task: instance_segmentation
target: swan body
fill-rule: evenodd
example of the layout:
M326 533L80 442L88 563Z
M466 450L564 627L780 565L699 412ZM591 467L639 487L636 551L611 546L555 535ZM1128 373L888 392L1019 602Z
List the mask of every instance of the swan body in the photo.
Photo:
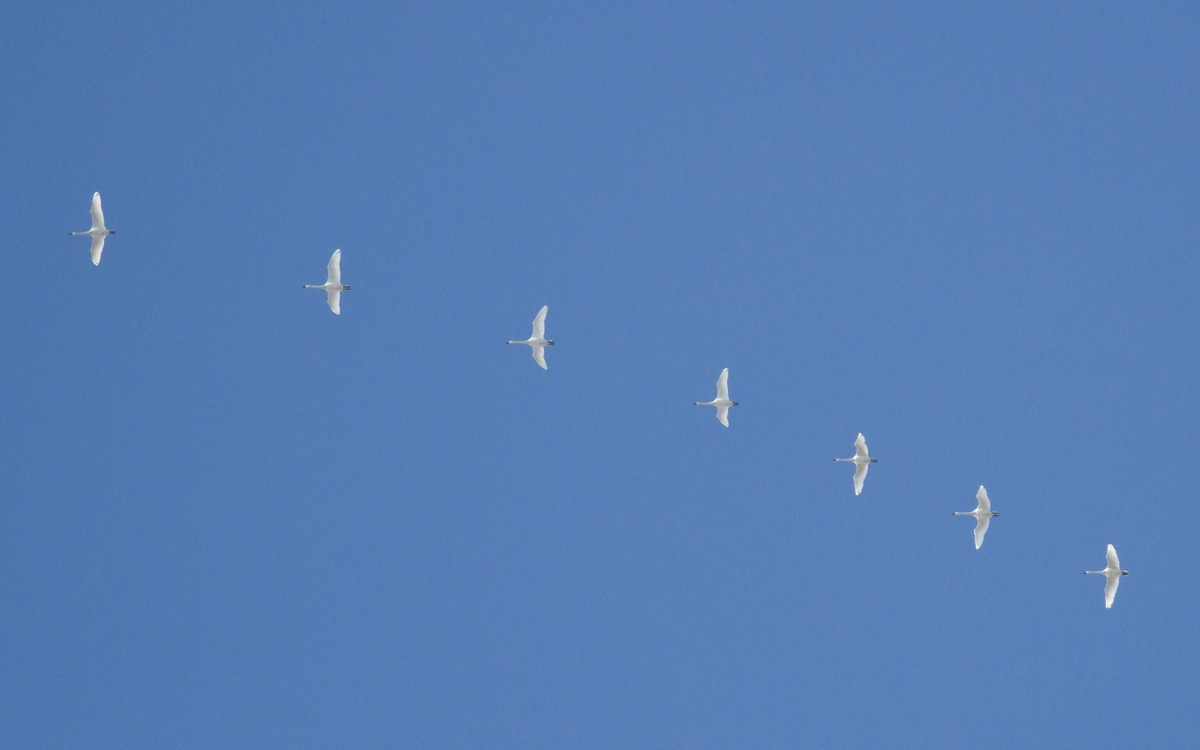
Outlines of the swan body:
M869 465L878 461L868 455L868 449L863 434L859 433L855 442L856 454L849 458L834 458L834 462L852 462L857 466L853 478L856 496L861 494L865 478L867 474Z
M69 233L73 236L80 236L85 235L91 237L91 246L90 250L93 264L99 266L106 236L115 234L115 230L109 230L105 226L100 193L95 191L92 200L91 207L92 227L87 231Z
M953 512L957 516L974 516L976 520L976 526L974 532L975 548L980 549L982 545L992 517L1000 514L991 510L990 501L983 485L981 485L976 496L978 502L977 508L969 512Z
M541 308L533 320L531 336L528 340L508 340L506 344L517 344L530 346L532 350L532 356L536 363L544 370L548 370L544 354L544 347L554 345L554 341L545 338L545 321L548 310L548 305Z
M1128 575L1128 570L1122 570L1113 544L1108 544L1106 553L1107 565L1105 569L1094 571L1084 571L1084 574L1106 575L1107 580L1105 591L1105 609L1111 608L1114 601L1121 576Z
M738 402L729 400L728 383L728 376L729 372L728 368L724 368L721 373L717 382L717 394L714 400L707 402L694 402L695 405L715 406L716 410L716 418L725 427L729 427L728 416L728 411L730 407L738 405Z
M327 268L328 275L326 283L322 285L304 285L304 288L321 289L325 290L327 294L327 303L332 312L336 315L340 315L340 298L341 292L350 290L350 286L341 283L340 272L340 263L341 253L340 249L336 249L330 258Z

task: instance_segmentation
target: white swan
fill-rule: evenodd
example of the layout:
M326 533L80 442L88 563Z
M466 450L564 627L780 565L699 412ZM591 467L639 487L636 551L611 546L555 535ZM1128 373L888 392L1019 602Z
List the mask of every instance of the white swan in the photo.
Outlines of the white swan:
M115 234L115 230L110 230L105 227L100 192L94 192L91 207L92 226L90 230L82 232L71 232L70 235L75 236L86 235L91 236L91 253L93 265L99 266L106 236Z
M328 274L326 283L322 285L302 285L306 288L321 289L326 290L328 306L335 315L340 315L340 295L342 291L348 291L352 287L341 283L340 274L340 261L341 253L340 249L336 249L333 253L327 266Z
M1121 569L1114 546L1110 543L1107 547L1107 566L1104 570L1092 571L1084 571L1084 574L1106 575L1107 579L1105 590L1105 608L1111 608L1114 601L1120 578L1124 575L1128 575L1128 571Z
M856 470L854 476L855 496L860 495L863 487L863 483L867 474L869 464L877 462L876 459L869 457L866 442L862 433L859 433L855 442L856 452L855 456L848 458L835 458L834 461L841 462L852 462L856 464Z
M531 346L533 358L542 369L548 370L544 355L544 347L555 344L554 340L549 340L544 337L545 321L549 306L543 306L533 320L531 337L527 340L508 340L506 344L519 344Z
M694 402L695 405L704 405L716 407L716 417L720 423L726 427L729 427L728 416L729 407L738 405L738 402L729 400L728 383L728 376L729 372L728 368L724 368L721 373L717 382L717 392L716 397L713 401L707 402Z
M953 512L957 516L974 516L976 520L976 526L974 532L975 548L980 549L983 543L985 535L988 529L991 517L1000 515L991 510L990 501L983 485L981 485L976 495L978 503L976 510L968 512Z

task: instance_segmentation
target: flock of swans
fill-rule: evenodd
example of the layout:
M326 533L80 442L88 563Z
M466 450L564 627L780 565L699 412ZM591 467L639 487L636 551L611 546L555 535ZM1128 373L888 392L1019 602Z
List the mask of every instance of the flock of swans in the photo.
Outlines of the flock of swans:
M99 266L106 238L116 232L105 227L100 192L93 194L91 206L92 227L84 232L71 232L71 236L90 236L92 263ZM328 307L336 315L340 315L340 294L352 287L341 282L341 249L335 249L328 263L326 283L319 285L305 284L303 288L320 289L326 291ZM556 343L545 337L545 322L549 306L543 306L533 318L531 336L525 340L508 340L507 344L527 345L531 348L533 360L544 370L548 370L544 349ZM991 504L985 488L981 485L976 495L977 506L974 510L953 512L954 516L973 516L976 520L974 535L975 549L981 549L991 520L1000 514L991 510ZM855 441L855 455L847 458L834 458L834 462L848 462L856 465L853 480L855 496L861 495L869 465L878 461L870 456L864 435L859 433ZM1105 608L1112 608L1120 578L1129 572L1121 569L1115 548L1109 543L1106 554L1107 566L1103 570L1084 571L1085 575L1106 575ZM725 427L729 427L728 410L739 403L730 399L728 383L729 369L724 367L717 381L716 397L710 402L693 402L697 405L715 407L717 420Z

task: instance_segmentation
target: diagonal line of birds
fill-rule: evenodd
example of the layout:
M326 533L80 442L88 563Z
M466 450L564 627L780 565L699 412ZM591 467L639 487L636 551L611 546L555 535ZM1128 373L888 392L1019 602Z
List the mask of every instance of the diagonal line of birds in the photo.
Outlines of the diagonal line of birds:
M91 240L90 251L92 263L99 266L107 237L117 232L106 227L99 192L94 192L90 210L92 222L90 230L68 233L73 236L89 236ZM327 297L327 305L335 315L341 315L341 293L352 288L341 281L341 249L335 249L327 263L327 278L325 284L304 284L303 288L325 290ZM507 340L507 344L528 345L531 349L532 357L541 370L548 370L544 347L555 345L555 341L545 337L545 331L548 305L543 305L534 317L530 338L523 340ZM973 511L953 511L954 516L973 516L976 522L973 534L976 550L981 549L992 518L1000 515L993 510L986 489L982 484L976 494L977 506ZM1106 610L1112 607L1121 576L1128 575L1128 571L1121 568L1115 548L1112 544L1107 544L1105 569L1084 571L1084 575L1103 575L1107 578L1104 593ZM835 462L854 463L853 483L855 497L862 494L869 466L878 460L870 456L864 435L859 432L854 443L856 455L846 458L833 458ZM715 407L718 423L729 428L729 410L739 403L729 398L729 368L724 368L718 377L715 398L710 401L695 401L695 405Z

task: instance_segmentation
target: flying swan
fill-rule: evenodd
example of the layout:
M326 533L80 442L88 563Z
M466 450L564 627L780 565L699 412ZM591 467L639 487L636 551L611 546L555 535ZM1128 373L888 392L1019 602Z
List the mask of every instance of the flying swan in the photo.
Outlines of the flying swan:
M728 412L729 408L738 404L738 402L729 400L728 383L728 376L729 372L728 368L724 368L721 373L717 382L717 390L716 397L713 401L705 402L694 402L695 405L703 405L716 407L716 417L720 423L726 427L729 427L728 416Z
M91 237L91 254L93 265L99 266L106 236L115 234L115 230L110 230L105 227L100 192L95 192L92 199L91 208L92 225L90 230L82 232L70 232L72 236L86 235Z
M984 541L984 537L988 529L991 517L1000 515L991 510L990 501L983 485L981 485L976 496L978 503L977 508L969 512L953 512L957 516L974 516L976 520L976 526L974 532L975 548L980 549Z
M326 283L322 285L302 285L306 288L326 290L328 306L335 315L340 315L340 298L341 292L350 290L350 286L341 283L340 274L340 263L341 253L340 249L336 249L333 253L327 266L328 274Z
M544 337L545 321L549 306L543 306L534 318L532 325L532 336L526 340L508 340L506 344L519 344L531 346L533 358L543 370L548 370L544 355L544 347L556 344L553 340L549 340Z
M876 459L869 457L868 450L865 439L862 433L859 433L855 442L856 452L855 456L848 458L835 458L834 461L839 462L853 462L856 466L856 470L853 478L856 496L860 495L862 490L864 481L868 471L869 464L877 462Z
M1106 575L1107 579L1105 590L1105 609L1112 607L1121 576L1128 575L1128 571L1121 569L1114 546L1110 543L1107 547L1107 566L1104 570L1090 571L1084 571L1084 574Z

